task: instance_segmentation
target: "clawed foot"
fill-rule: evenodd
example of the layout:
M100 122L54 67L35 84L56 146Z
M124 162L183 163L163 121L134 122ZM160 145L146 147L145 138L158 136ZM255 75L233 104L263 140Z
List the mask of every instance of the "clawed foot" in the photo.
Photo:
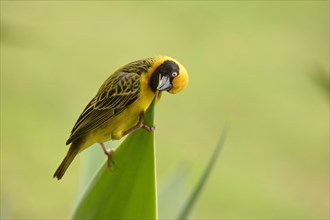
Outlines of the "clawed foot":
M148 125L144 124L144 115L142 112L139 117L139 120L137 124L131 128L127 130L122 133L122 136L125 136L141 128L143 128L150 133L154 132L155 128L155 126L149 127Z
M147 126L149 125L144 124L143 123L141 127L143 128L150 133L154 132L156 127L155 126L155 125L151 127Z
M105 156L106 154L108 158L107 163L109 169L111 170L113 166L112 153L113 155L114 150L112 148L108 149L105 147L104 143L100 143L101 146L105 154Z
M149 125L144 124L144 115L142 112L140 115L139 121L137 126L140 128L143 128L150 133L154 132L155 130L155 125L151 127L147 126Z

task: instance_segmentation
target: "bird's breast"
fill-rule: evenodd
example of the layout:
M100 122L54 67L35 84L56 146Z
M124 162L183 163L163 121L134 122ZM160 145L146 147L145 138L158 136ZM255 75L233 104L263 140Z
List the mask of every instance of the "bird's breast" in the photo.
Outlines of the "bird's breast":
M153 95L141 94L138 99L125 109L124 111L110 119L102 126L98 130L97 128L93 134L95 142L102 143L111 140L117 140L123 138L123 133L136 125L139 121L140 114L145 112L151 103L152 99L153 99Z
M111 140L117 140L122 138L124 132L128 130L137 124L141 113L144 113L151 103L153 98L155 94L149 86L149 82L150 78L148 74L142 74L140 80L140 88L139 95L136 101L135 101L123 111L117 115L111 118L104 124L90 134L90 138L95 142L102 143ZM161 96L161 91L157 98L157 102Z

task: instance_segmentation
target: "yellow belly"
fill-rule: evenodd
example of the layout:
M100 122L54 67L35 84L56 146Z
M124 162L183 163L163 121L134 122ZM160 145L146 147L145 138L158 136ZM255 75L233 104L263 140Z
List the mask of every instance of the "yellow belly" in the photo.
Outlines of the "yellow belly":
M85 139L83 146L81 146L81 151L87 148L95 143L103 143L112 140L118 140L122 138L124 132L136 125L139 121L140 114L145 112L149 106L153 98L153 93L146 96L139 96L144 98L138 98L131 106L127 107L124 111L110 119L103 125L96 129L90 132ZM157 101L158 101L161 95L159 95Z
M123 133L137 124L139 120L139 115L146 110L140 107L136 104L136 105L133 104L118 115L110 119L102 126L93 132L93 134L95 137L95 142L102 143L111 140L119 140L123 135Z
M150 79L150 75L142 75L140 81L140 93L138 99L124 110L124 111L115 116L111 118L101 126L87 134L81 147L80 146L81 151L94 144L95 143L103 143L110 140L116 140L120 139L123 135L123 133L134 126L138 124L140 114L145 112L151 103L154 96L154 92L150 88L148 83ZM161 96L161 92L160 91L156 101L158 102Z

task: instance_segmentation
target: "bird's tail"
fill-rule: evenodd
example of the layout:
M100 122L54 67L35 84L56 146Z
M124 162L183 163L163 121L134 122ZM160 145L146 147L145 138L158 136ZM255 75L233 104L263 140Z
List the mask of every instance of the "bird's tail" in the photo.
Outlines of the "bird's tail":
M58 179L59 181L62 178L70 164L71 164L73 160L79 152L79 147L78 145L77 147L75 142L73 142L67 154L62 162L55 172L53 176L53 177Z

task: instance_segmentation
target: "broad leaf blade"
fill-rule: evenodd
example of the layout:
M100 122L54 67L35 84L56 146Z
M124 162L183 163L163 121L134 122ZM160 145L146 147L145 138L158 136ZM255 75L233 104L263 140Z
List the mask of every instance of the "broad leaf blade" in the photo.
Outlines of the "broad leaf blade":
M113 155L114 168L110 171L105 162L88 187L77 208L72 219L157 219L157 206L156 187L154 137L154 133L149 133L143 129L139 129L128 136L116 150ZM154 100L145 114L145 123L150 126L153 125L153 120L155 100Z

